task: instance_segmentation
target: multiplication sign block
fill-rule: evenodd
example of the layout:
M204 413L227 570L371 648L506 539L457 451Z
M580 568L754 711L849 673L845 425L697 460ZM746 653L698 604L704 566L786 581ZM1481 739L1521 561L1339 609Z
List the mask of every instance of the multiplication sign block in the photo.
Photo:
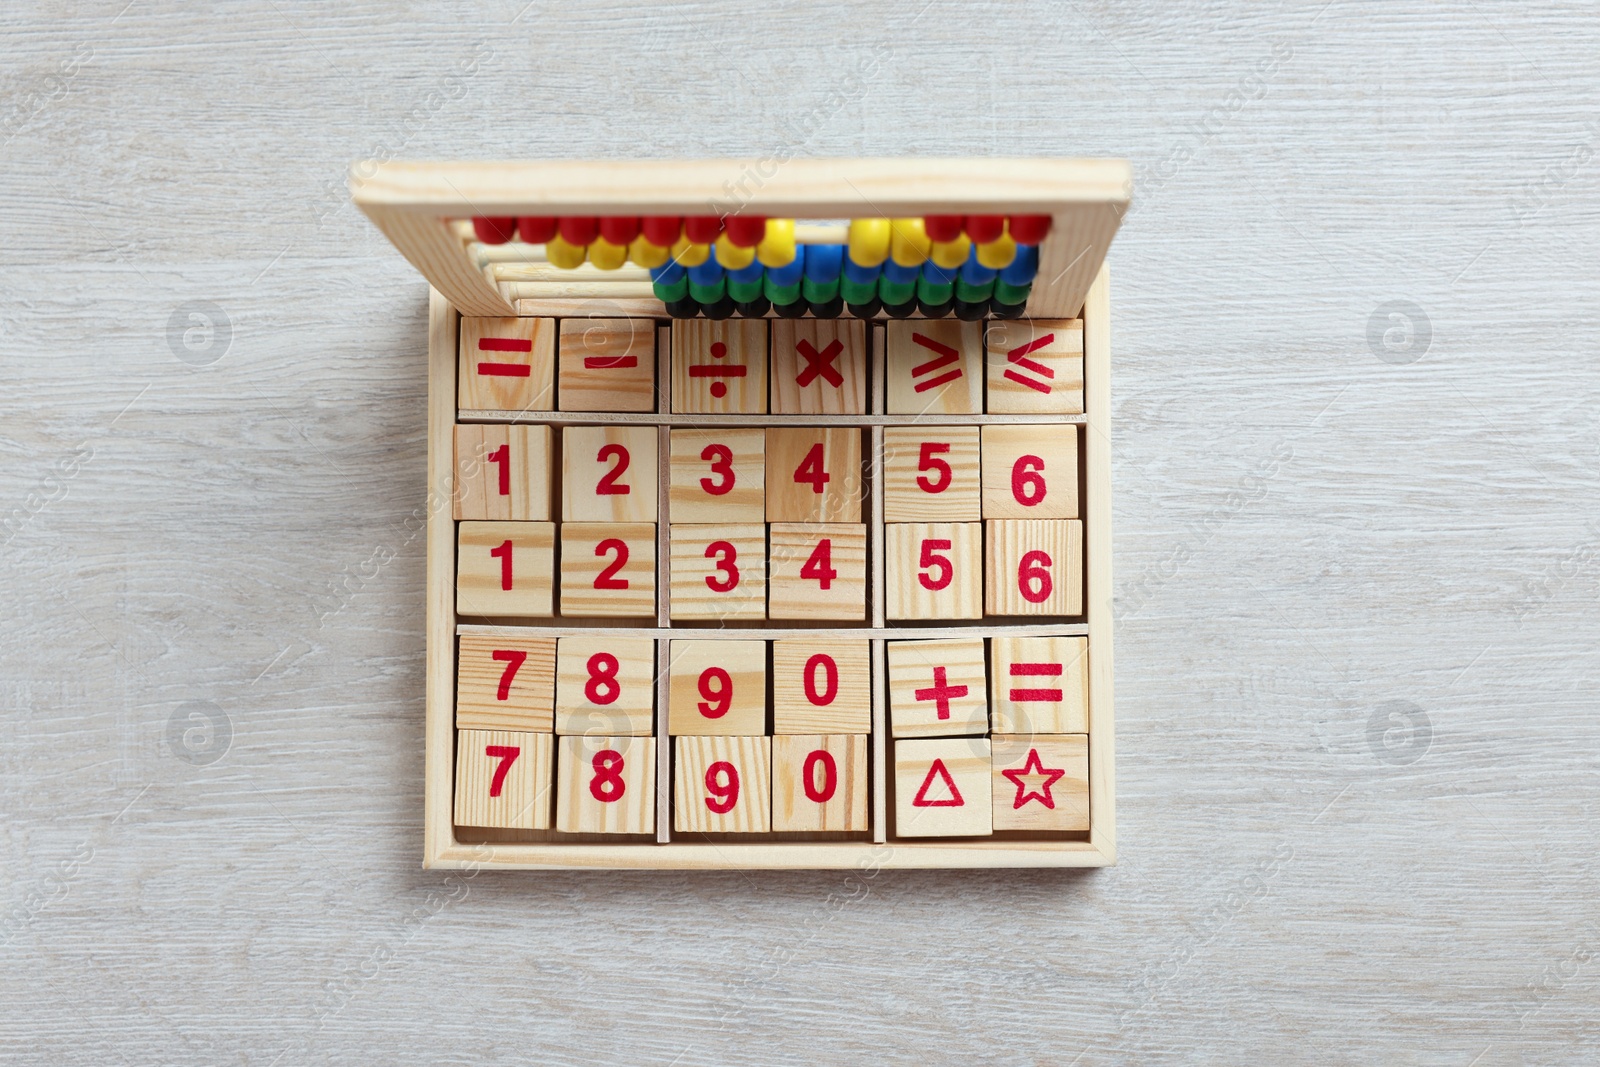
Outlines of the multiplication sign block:
M844 524L771 523L769 527L768 598L768 618L775 620L812 620L863 621L866 616L866 525Z
M526 411L547 411L553 408L556 323L554 319L526 317L462 317L459 325L458 408L466 410Z
M887 410L889 414L977 414L982 412L983 337L981 323L950 319L893 321L887 322Z
M671 409L673 413L761 414L767 411L768 326L765 319L695 320L674 319L672 324L671 347Z
M1045 636L1037 637L997 637L990 640L991 723L995 734L1082 734L1089 730L1087 665L1088 641L1083 637Z
M657 430L647 426L570 426L561 431L562 470L562 520L569 522L656 522L658 497Z
M885 427L883 448L884 514L885 522L976 521L982 518L979 427Z
M772 737L772 829L776 832L861 832L869 828L867 797L868 738L863 734L841 735L785 735Z
M766 731L766 642L761 640L675 639L669 643L668 686L668 734L673 735L763 735Z
M766 527L762 524L693 524L673 523L670 527L670 615L673 620L764 619L766 615Z
M993 799L991 745L989 738L967 737L894 741L895 810L893 832L900 837L953 836L985 836L993 834Z
M557 639L555 727L556 734L591 734L601 736L649 736L654 730L655 641L645 638L620 635L595 637L564 636Z
M1041 519L1079 517L1077 428L1073 426L1009 425L982 426L982 483L983 515L985 519L1006 518Z
M997 734L992 738L993 796L994 830L1067 831L1089 831L1089 756L1087 735L1050 736L1046 735L1008 736Z
M779 639L772 642L774 734L868 734L871 727L871 691L870 642L863 640L803 637Z
M763 736L682 736L674 738L674 831L681 832L770 833L771 738Z
M770 522L860 522L863 484L861 430L853 427L819 428L785 428L766 430L766 519Z
M499 632L462 634L458 640L456 707L455 722L458 729L502 730L549 733L553 729L556 661L556 639L533 636L524 628L504 628Z
M985 522L986 556L985 591L985 614L1000 616L1038 615L1047 616L1077 616L1083 612L1083 544L1082 521L1075 520L992 520Z
M886 614L889 619L939 620L978 619L983 616L983 551L981 522L961 523L890 523L886 525Z
M648 834L655 832L656 802L656 743L653 737L576 735L557 737L556 830L567 833Z
M459 826L528 829L548 829L551 825L552 772L554 739L550 734L506 731L458 730L453 821Z
M655 408L656 326L654 319L602 318L562 319L559 328L557 406L562 411L654 412Z
M866 322L854 319L813 319L795 320L779 318L771 322L771 412L781 414L863 414L866 410Z
M670 461L669 508L672 522L764 522L766 518L765 501L765 430L756 428L676 429L670 430Z
M988 322L984 338L987 355L987 410L991 413L1017 413L1081 414L1084 410L1083 341L1083 320L1032 320L1024 318L1011 320L997 319Z
M456 611L461 615L551 617L553 609L555 523L545 522L461 521L457 527Z
M552 434L549 426L460 424L454 427L454 519L544 521L551 520L552 469L553 463Z
M989 727L983 640L979 638L955 638L934 640L890 641L887 649L891 734L894 738L976 735L987 734Z

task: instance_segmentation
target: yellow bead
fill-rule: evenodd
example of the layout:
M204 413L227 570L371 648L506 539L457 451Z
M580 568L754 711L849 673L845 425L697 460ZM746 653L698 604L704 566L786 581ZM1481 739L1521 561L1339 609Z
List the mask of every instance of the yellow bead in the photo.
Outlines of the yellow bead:
M968 260L971 244L970 238L962 232L956 239L946 242L932 242L929 256L938 267L946 269L955 269Z
M585 246L573 245L557 234L545 246L547 259L550 265L563 269L574 269L583 263L586 257Z
M795 224L793 219L768 218L766 228L765 237L756 248L756 257L765 267L781 267L792 263L796 255Z
M629 245L628 257L636 266L652 268L664 265L670 257L670 251L667 247L655 244L640 236Z
M716 261L728 270L738 270L749 266L754 262L756 251L754 247L746 247L733 244L724 232L715 242Z
M894 219L891 225L892 231L890 254L894 261L901 266L913 266L921 264L928 258L931 243L926 233L923 218Z
M1009 266L1015 257L1017 245L1008 232L1004 232L997 240L977 245L976 259L984 267L998 270Z
M888 257L890 248L890 221L883 218L857 218L850 221L848 233L848 255L852 262L861 267L872 267L880 265Z
M588 259L596 268L607 271L618 269L627 261L629 246L614 244L602 238L598 238L588 247Z
M691 242L684 236L678 240L671 248L672 257L676 262L685 267L698 266L706 262L710 254L710 245Z

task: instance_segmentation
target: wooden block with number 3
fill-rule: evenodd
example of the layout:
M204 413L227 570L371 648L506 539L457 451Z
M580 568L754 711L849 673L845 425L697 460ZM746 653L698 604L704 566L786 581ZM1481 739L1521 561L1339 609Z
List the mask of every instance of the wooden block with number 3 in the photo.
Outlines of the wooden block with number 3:
M766 447L766 517L769 522L860 522L863 481L861 466L861 430L852 427L767 429Z
M524 732L552 732L554 721L556 641L552 638L531 636L526 628L505 628L499 632L462 634L458 640L456 718L457 729L510 730Z
M980 440L979 427L912 427L885 427L883 448L884 520L890 522L978 521L981 517Z
M1030 413L1079 414L1084 411L1083 320L1032 320L1024 318L1011 320L996 319L989 322L985 332L988 413Z
M812 620L863 621L866 616L866 525L857 524L803 524L772 523L769 528L768 595L768 617L773 620Z
M771 831L771 738L760 736L691 736L674 738L674 831L685 833L766 833Z
M867 736L859 735L789 735L772 737L772 829L776 832L859 832L869 829L867 798Z
M673 620L765 619L766 615L766 527L761 524L694 524L672 523L670 529L670 615Z
M458 408L466 410L547 411L553 408L554 391L556 319L520 317L462 317L459 325Z
M553 613L554 556L555 524L547 522L495 522L463 521L457 525L456 611L461 615L550 617Z
M886 612L888 619L941 620L980 619L983 614L983 562L982 523L890 523L886 525Z
M560 565L561 615L568 618L599 617L643 618L655 615L656 559L655 524L647 523L566 522L560 525L561 560Z
M1081 520L993 520L985 523L986 554L985 613L996 616L1075 616L1083 613L1083 533Z
M713 429L671 429L670 434L669 513L672 522L764 522L766 518L765 501L765 430L758 428L721 428Z
M455 480L454 485L454 517L458 520L505 520L550 521L553 465L552 436L549 426L463 424L454 427Z
M458 730L457 749L454 806L454 821L457 826L527 829L548 829L551 825L552 767L554 739L550 734L505 731Z
M1089 755L1087 734L1008 736L997 734L992 738L993 796L994 830L1067 831L1089 831Z
M562 520L569 522L655 522L657 514L657 430L646 426L570 426L562 430Z
M991 741L985 737L896 740L894 746L895 807L894 834L901 837L958 836L992 836L993 820Z
M651 412L655 411L656 327L654 320L638 318L575 318L561 320L559 333L557 407L563 411Z
M1079 515L1077 428L1072 426L1005 425L984 425L981 436L982 457L983 515L985 519L1008 518L1036 519L1075 518Z
M782 414L860 414L866 412L866 322L854 319L779 319L771 322L771 372L772 412Z
M557 737L556 830L567 833L654 834L656 814L656 743L653 737L576 735Z
M654 729L655 640L618 634L595 637L562 636L557 640L555 727L556 734L590 734L600 736L649 736Z
M868 734L871 727L871 681L869 641L854 639L798 637L772 641L773 712L774 734Z
M987 734L989 726L983 639L979 638L950 638L946 639L890 641L887 648L891 735L895 738L976 735Z
M760 735L766 733L766 641L702 639L698 640L672 640L669 645L668 730L669 735Z

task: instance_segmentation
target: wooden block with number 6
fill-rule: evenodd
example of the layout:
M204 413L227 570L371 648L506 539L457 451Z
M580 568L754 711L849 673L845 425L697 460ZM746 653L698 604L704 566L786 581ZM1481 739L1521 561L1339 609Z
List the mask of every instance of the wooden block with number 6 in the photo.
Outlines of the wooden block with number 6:
M994 520L986 522L986 614L997 616L1075 616L1083 613L1083 537L1081 520Z
M1005 425L984 425L981 433L983 513L985 519L1010 518L1032 519L1075 518L1079 515L1077 428L1072 426Z
M555 733L560 734L590 734L600 736L649 736L654 729L655 640L618 634L595 637L564 636L557 640Z
M890 641L887 648L891 735L895 738L976 735L986 734L989 728L983 639L978 638Z
M570 426L562 430L562 520L569 522L654 522L657 515L657 429L644 426Z
M1031 413L1076 414L1084 412L1083 320L1033 320L1024 318L1011 320L996 319L989 322L985 332L987 371L987 410L991 413Z
M563 411L651 412L655 411L656 327L654 320L638 318L575 318L561 320L559 333L557 407Z
M893 832L898 837L963 836L987 836L993 833L991 744L985 737L902 740L894 741L895 811Z
M1009 736L997 734L992 739L994 830L1065 831L1089 831L1089 755L1087 734Z
M990 643L991 664L990 669L992 724L995 734L1075 734L1088 732L1087 638L1062 636L994 637Z
M458 408L465 410L547 411L553 408L554 395L556 320L549 318L517 317L462 317L459 330Z
M672 524L670 528L670 615L673 620L765 619L766 615L766 527L761 524Z
M774 523L769 526L768 617L774 620L814 620L863 621L866 616L866 525L854 524L798 524Z
M453 821L457 826L526 829L547 829L551 827L552 760L554 738L549 734L505 731L458 730Z
M871 703L870 643L864 640L801 637L775 640L772 644L773 698L774 734L865 734L871 731Z
M672 640L669 646L668 731L670 735L758 735L766 733L766 641L702 639L698 640Z
M770 833L771 738L763 736L692 736L674 738L674 831L686 833Z
M549 426L507 425L462 425L454 427L455 482L454 491L454 517L458 520L505 520L546 521L551 519L552 467L552 435Z
M885 427L883 448L884 518L886 522L978 521L981 517L980 440L979 427L912 427Z
M653 737L576 735L558 737L555 829L563 833L652 834L655 829L656 807L656 742Z
M656 548L654 523L564 523L560 525L561 557L561 616L569 618L596 617L647 617L655 614Z
M766 430L766 517L769 522L861 522L862 471L861 466L861 430L851 427L827 428L778 428Z
M460 615L550 617L553 613L554 556L555 524L546 522L463 521L457 525L456 609Z
M977 619L983 616L982 523L891 523L886 525L886 614L889 619L942 620Z
M457 729L510 730L524 732L551 732L554 722L556 641L552 638L531 636L527 628L504 628L495 633L462 634L458 640L456 720Z
M859 735L789 735L772 737L772 829L776 832L842 832L863 831L869 828L867 800L867 736Z
M672 522L765 522L765 431L760 428L721 428L717 429L674 429L670 431L670 460L669 509Z

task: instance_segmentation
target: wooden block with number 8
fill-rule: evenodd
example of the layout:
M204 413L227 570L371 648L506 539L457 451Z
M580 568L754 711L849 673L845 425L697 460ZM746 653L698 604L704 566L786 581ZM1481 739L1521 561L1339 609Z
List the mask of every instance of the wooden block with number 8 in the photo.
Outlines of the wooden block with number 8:
M548 829L551 825L552 767L554 738L549 734L506 731L462 730L458 731L454 805L454 821L457 826L527 829Z
M770 833L771 738L763 736L692 736L674 738L674 831L688 833Z
M869 734L871 721L870 643L864 640L801 637L775 640L772 644L773 698L774 734Z
M860 621L865 619L866 585L866 525L854 524L796 524L774 523L769 526L768 617L774 620L804 619L815 620Z
M980 440L979 427L915 427L885 427L883 448L884 516L885 522L977 521L981 519Z
M555 733L560 734L590 734L602 736L647 736L653 733L655 642L648 638L608 635L599 637L562 637L557 640Z
M984 425L981 436L983 515L986 519L1006 518L1039 519L1079 517L1077 428L1073 426Z
M983 640L977 637L928 640L890 641L887 648L891 735L895 738L976 735L986 734L989 728Z
M544 521L551 520L552 433L548 426L508 425L464 425L454 427L455 482L454 489L454 519Z
M554 404L554 385L556 320L548 318L518 317L462 317L459 325L458 408L507 411L549 411Z
M989 321L985 333L987 372L987 410L991 413L1031 413L1076 414L1084 412L1083 343L1083 320L1033 320L1023 319Z
M993 732L997 734L1075 734L1088 732L1087 639L1080 637L1044 636L1036 637L997 637L990 640L990 681Z
M765 431L759 428L729 428L725 429L674 429L670 431L670 462L669 509L672 522L765 522Z
M505 730L550 733L554 724L556 640L549 638L529 636L527 628L508 629L494 634L464 634L459 637L455 726L459 729Z
M655 741L652 737L575 735L558 737L555 830L566 833L651 834L655 829L656 808Z
M559 332L557 408L563 411L651 412L655 410L656 328L655 320L634 318L577 318L561 320Z
M461 615L550 617L553 613L553 597L555 524L546 522L463 521L457 525L456 611Z
M1083 537L1081 520L994 520L986 522L986 614L998 616L1034 615L1071 616L1083 614Z
M993 834L992 770L990 741L986 738L970 737L894 741L895 809L894 834L901 837L958 836L985 836Z
M760 735L766 733L766 642L759 640L672 640L669 647L668 730L669 735Z
M655 614L656 548L654 523L564 523L560 525L561 555L561 616L570 618L591 617L647 617Z
M886 525L886 614L889 619L939 620L944 619L979 619L983 616L982 523L891 523Z
M674 620L764 619L766 615L766 527L761 524L693 524L673 523L670 528L670 616Z
M1045 735L1008 736L997 734L992 738L993 794L993 820L995 830L1064 831L1089 831L1089 758L1087 734L1049 736Z
M866 411L866 323L852 319L775 319L771 324L771 412L785 414L860 414Z
M655 522L657 514L657 430L648 426L570 426L562 430L562 520L570 522Z
M867 736L859 735L789 735L772 737L772 829L776 832L842 832L863 831L869 829L867 801Z
M861 471L861 430L852 427L767 429L766 445L766 517L769 522L860 522L863 479Z

